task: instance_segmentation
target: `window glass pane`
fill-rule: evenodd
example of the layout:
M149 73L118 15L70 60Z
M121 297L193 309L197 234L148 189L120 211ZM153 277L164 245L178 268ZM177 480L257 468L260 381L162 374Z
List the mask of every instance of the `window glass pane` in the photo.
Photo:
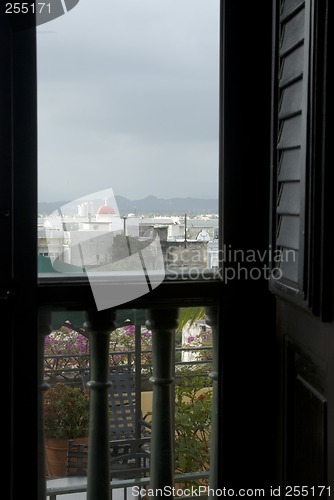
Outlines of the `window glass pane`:
M39 199L38 236L39 272L85 273L90 270L109 272L110 260L126 260L138 246L149 247L158 237L161 249L156 256L155 270L160 271L162 254L164 268L172 280L180 272L187 276L192 268L205 270L214 268L217 256L218 232L218 99L219 0L125 0L80 1L72 8L72 2L61 2L65 14L38 26ZM131 264L118 262L117 271L134 272L134 267L143 268L142 258L138 257ZM83 241L92 248L85 257L78 246ZM110 256L115 255L114 240L118 234L118 246L118 259ZM60 269L53 266L56 261L66 264Z

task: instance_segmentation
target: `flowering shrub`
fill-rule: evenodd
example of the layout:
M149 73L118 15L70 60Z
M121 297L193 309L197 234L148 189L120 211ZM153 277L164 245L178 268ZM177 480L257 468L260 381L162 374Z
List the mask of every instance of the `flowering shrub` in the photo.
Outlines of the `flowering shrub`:
M118 328L110 333L110 364L115 366L128 364L128 355L126 351L133 351L131 355L131 362L134 363L135 357L134 353L135 349L135 327L133 324ZM146 329L143 325L141 328L141 363L143 367L142 371L145 370L145 365L152 363L152 335L151 331ZM146 368L149 372L151 368Z
M60 378L64 380L69 380L68 374L78 369L86 369L89 365L89 341L87 337L82 334L77 332L68 326L64 326L59 329L52 332L45 338L44 361L44 368L48 373L49 381L53 383Z
M45 339L44 362L45 375L48 382L52 384L58 381L69 382L69 383L77 381L81 384L80 373L89 367L89 340L85 335L70 328L70 322L68 324L50 333ZM110 333L110 365L114 366L134 364L135 360L135 326L131 324L123 327L119 327ZM142 373L151 373L152 351L152 332L143 326L141 328L141 355Z
M64 439L74 439L78 437L84 437L88 436L89 418L89 393L85 390L58 382L47 390L44 395L45 436L49 438Z

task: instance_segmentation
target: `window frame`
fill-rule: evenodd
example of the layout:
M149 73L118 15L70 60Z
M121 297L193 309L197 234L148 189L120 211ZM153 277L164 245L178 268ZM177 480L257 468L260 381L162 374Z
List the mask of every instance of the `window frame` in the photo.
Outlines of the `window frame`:
M224 348L219 344L220 385L218 446L219 450L218 471L223 470L229 486L252 485L258 487L265 478L268 484L278 484L274 468L276 418L281 408L275 406L273 349L275 328L275 302L266 281L256 282L206 282L162 283L157 290L131 303L131 307L143 306L145 300L149 298L151 307L171 304L175 305L215 303L219 307L220 328L224 327ZM219 200L221 214L220 235L221 244L232 245L237 248L267 248L269 224L269 153L271 30L272 4L267 1L261 8L261 15L248 0L221 0L221 46L220 57L221 71L219 181ZM1 139L4 183L0 183L0 189L6 188L2 202L6 201L1 224L8 238L1 249L3 276L9 279L3 281L5 299L0 300L6 331L6 348L15 362L10 374L11 384L7 389L8 398L13 398L8 421L11 432L11 456L9 462L11 498L20 498L23 485L28 485L32 496L38 498L38 474L21 468L22 456L22 403L29 410L32 421L23 446L34 450L32 461L39 462L36 448L37 420L38 415L36 397L37 387L36 361L38 318L38 305L42 311L51 307L61 308L63 303L70 309L83 308L93 304L89 284L75 282L59 283L37 283L37 239L33 230L36 224L37 200L33 189L26 189L30 182L37 182L37 156L31 155L19 164L13 161L13 152L19 144L13 136L13 119L11 109L7 108L6 115L1 117L3 126ZM15 74L18 79L15 86L12 81L14 59L19 56L13 52L16 34L1 12L2 39L0 63L7 80L1 82L1 93L9 102L36 99L35 91L34 44L26 33L20 56L30 63L28 74L22 74L23 60L20 72ZM28 113L24 110L19 125L27 143L35 144L36 136L34 129L24 126L34 117L34 109ZM29 384L22 385L22 360L30 358L34 368L29 375ZM29 239L22 245L20 226L22 206L26 208L24 219ZM256 150L256 176L249 168L250 154ZM260 48L261 58L249 57L249 50L253 56L253 47ZM22 283L22 262L27 263L26 282ZM241 427L234 416L245 416L245 408L249 409ZM250 207L256 215L256 224L249 223ZM17 269L15 276L18 280L16 288L11 271L15 262ZM257 439L260 434L271 437L261 442ZM14 207L15 219L6 215ZM258 451L259 460L254 461L253 449ZM256 335L249 334L254 326ZM19 244L13 242L13 233ZM258 125L254 128L254 116Z

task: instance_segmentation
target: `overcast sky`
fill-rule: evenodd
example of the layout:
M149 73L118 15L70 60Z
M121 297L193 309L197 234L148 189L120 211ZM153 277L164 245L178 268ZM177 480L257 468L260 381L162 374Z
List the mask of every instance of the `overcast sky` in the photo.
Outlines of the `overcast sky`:
M38 27L39 129L39 201L72 200L100 190L112 188L115 194L125 196L130 199L139 199L151 194L163 198L180 197L217 198L218 158L218 112L219 0L80 0L79 4L64 16Z

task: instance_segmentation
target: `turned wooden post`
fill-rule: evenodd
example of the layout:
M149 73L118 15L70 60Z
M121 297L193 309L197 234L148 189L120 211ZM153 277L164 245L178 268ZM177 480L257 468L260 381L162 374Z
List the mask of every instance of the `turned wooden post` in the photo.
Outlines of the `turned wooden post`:
M110 462L109 458L110 454L109 435L109 405L108 400L109 374L109 348L110 332L116 328L116 312L111 309L101 311L90 311L86 313L87 320L85 324L89 332L90 338L90 380L88 383L90 390L90 412L88 458L87 500L110 500L111 496L110 478Z
M165 486L174 487L174 471L175 467L174 452L174 407L172 386L174 382L174 369L175 332L178 322L178 308L169 309L149 309L147 326L152 332L153 364L153 376L149 379L153 385L151 456L150 460L151 466L151 479L150 488L154 490L163 489Z

